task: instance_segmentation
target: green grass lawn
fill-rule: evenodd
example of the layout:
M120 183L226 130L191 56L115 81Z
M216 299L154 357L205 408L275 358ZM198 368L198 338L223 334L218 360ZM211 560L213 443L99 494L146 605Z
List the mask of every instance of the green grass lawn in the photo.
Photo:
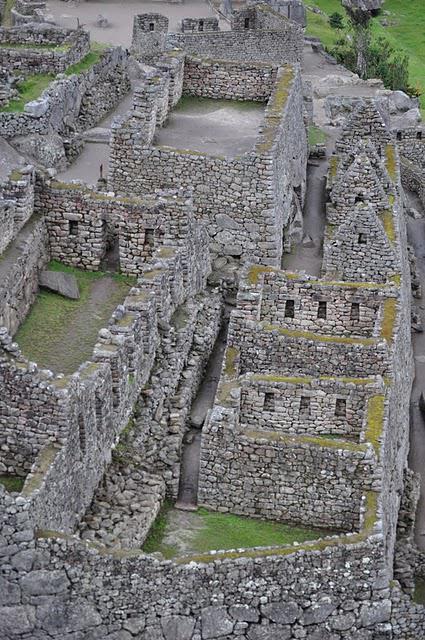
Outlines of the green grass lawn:
M385 35L396 48L402 49L409 55L410 61L409 68L411 85L422 91L421 102L422 109L425 110L425 2L421 0L411 0L407 2L403 0L384 0L383 11L391 12L387 17L384 13L373 21L373 31L378 35ZM326 16L316 14L311 11L307 11L308 24L307 29L307 34L321 39L324 45L331 46L342 36L342 31L330 28L327 18L332 12L338 12L345 16L345 12L339 0L311 0L307 4L311 6L315 6L325 12ZM389 26L383 27L380 22L384 19L388 20Z
M308 129L308 141L310 146L313 146L317 144L324 144L327 138L326 133L320 128L314 125L310 125Z
M106 273L84 271L65 266L57 262L51 262L47 269L75 274L79 286L80 296L79 300L72 300L46 290L41 289L30 311L14 338L25 356L42 367L50 368L57 373L72 374L80 364L90 357L100 329L108 324L109 318L118 304L122 303L136 279L115 273L107 282L109 287L97 299L94 293L95 282L106 277Z
M190 553L203 553L213 550L225 550L243 548L290 545L295 542L302 542L320 538L333 533L325 530L305 528L224 513L213 512L200 507L193 516L197 521L190 544ZM167 531L169 517L172 511L171 505L167 503L153 525L143 547L144 552L150 553L159 551L167 558L175 557L178 553L176 547L164 543L164 537Z
M0 108L0 112L23 112L26 103L38 99L44 91L55 78L53 74L38 74L29 76L22 82L18 85L19 95L16 99L11 100L9 104ZM89 69L100 60L102 53L105 49L106 45L94 43L90 51L80 62L70 66L65 73L67 75L78 74Z
M9 475L0 475L0 483L5 487L8 492L21 492L23 486L25 481L24 477Z

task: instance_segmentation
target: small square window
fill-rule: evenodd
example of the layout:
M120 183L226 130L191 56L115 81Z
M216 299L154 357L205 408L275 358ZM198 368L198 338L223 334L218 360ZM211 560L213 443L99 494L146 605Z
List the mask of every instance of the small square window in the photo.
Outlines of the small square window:
M351 303L350 319L354 321L358 321L360 318L360 304L358 303Z
M287 318L294 318L294 300L286 300L285 305L284 317Z
M325 301L319 301L318 306L317 318L320 319L326 319L327 317L327 302Z
M250 20L249 18L245 18L244 21L244 27L245 29L249 29L250 27Z
M264 398L264 402L263 409L266 411L273 411L275 407L275 398L274 393L268 392L266 392Z
M367 244L367 235L364 233L359 233L358 236L358 244Z
M416 134L416 138L419 140L422 140L423 138L423 133L422 131L418 131Z
M307 416L311 415L310 414L310 397L304 396L303 395L300 399L300 406L299 411L300 415Z
M78 221L74 221L72 220L70 221L69 222L69 235L75 236L78 235Z
M346 417L346 399L344 398L338 398L336 399L335 410L335 416L338 417Z
M152 32L155 30L155 24L153 23L149 23L149 31Z

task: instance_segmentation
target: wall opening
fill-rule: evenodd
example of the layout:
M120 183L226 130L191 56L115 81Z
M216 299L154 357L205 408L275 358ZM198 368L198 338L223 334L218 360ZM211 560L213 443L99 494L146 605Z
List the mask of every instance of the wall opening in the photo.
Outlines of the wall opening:
M203 20L199 20L199 31L204 31L204 22Z
M422 131L418 131L416 134L416 138L419 140L422 140L423 138L423 133Z
M398 141L401 141L402 139L402 132L400 131L398 131L396 135Z
M355 302L351 304L350 317L350 319L354 321L358 321L360 318L360 304Z
M326 319L327 317L327 302L325 301L319 301L318 305L317 318L320 319Z
M78 418L78 428L79 442L81 453L84 455L86 452L86 433L84 421L82 414L80 414Z
M284 317L287 318L294 318L294 300L286 300L285 304Z
M358 236L358 244L367 244L367 235L364 233L359 233Z
M270 392L266 392L264 396L264 402L263 409L266 411L273 411L275 408L275 398L274 393Z
M335 416L337 417L341 417L345 418L346 416L346 399L344 398L338 398L336 399L335 410Z
M152 21L150 24L149 22L149 31L152 32L155 30L155 25Z
M69 220L69 235L75 236L78 235L78 221Z
M364 201L364 197L360 195L359 195L355 197L355 204L359 203L363 203Z
M244 28L246 29L250 29L250 18L245 18L244 21Z
M309 416L310 414L311 406L310 397L306 396L301 396L300 400L300 404L299 411L300 416Z

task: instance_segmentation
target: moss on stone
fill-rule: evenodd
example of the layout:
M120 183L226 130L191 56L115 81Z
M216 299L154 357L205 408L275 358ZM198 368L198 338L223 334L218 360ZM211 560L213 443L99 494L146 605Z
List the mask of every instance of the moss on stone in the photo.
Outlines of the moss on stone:
M23 175L19 170L15 169L9 174L9 180L15 182L20 181L23 177Z
M385 396L381 394L369 397L367 408L367 428L365 434L366 440L372 444L378 456L379 455L380 445L380 439L382 435L385 407Z
M323 335L307 331L286 329L276 325L264 323L260 323L262 327L265 331L278 331L281 335L285 335L292 338L298 338L321 342L348 344L359 344L365 346L375 344L376 340L372 338L356 338L344 336L337 336Z
M224 370L224 374L228 377L231 378L236 376L236 360L239 354L239 350L236 347L228 346L226 350Z
M391 244L394 244L396 239L396 235L394 223L393 215L392 211L385 211L380 215L387 237Z
M397 315L397 299L393 298L387 298L384 303L384 309L383 316L380 333L381 337L390 342L392 341L394 333L394 328Z
M339 158L336 156L331 156L330 160L329 161L329 177L333 180L336 176L339 162Z
M43 448L39 453L37 457L32 471L30 475L28 475L22 490L22 495L29 496L41 487L46 474L57 456L61 450L61 447L57 444L50 444Z
M25 477L17 476L15 475L5 474L0 476L0 484L4 486L6 490L10 493L15 492L20 493L24 485L25 481Z
M393 145L389 144L385 148L386 164L387 171L391 179L395 182L397 181L397 167L395 149Z
M257 440L260 439L283 444L294 445L303 444L310 445L321 448L325 448L338 449L350 451L361 452L365 451L367 447L363 444L359 444L345 440L343 437L336 439L330 439L323 436L295 435L289 435L274 431L257 431L251 430L246 431L242 434L248 438Z
M254 285L258 284L260 276L264 273L269 272L275 272L279 270L274 267L255 264L249 270L247 278L249 283Z

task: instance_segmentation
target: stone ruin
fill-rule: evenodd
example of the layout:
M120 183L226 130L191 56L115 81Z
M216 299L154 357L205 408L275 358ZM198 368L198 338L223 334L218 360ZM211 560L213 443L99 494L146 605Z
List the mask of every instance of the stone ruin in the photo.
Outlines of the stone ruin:
M406 235L404 187L415 190L424 203L424 147L421 128L393 132L382 104L363 98L339 132L326 178L326 219L320 272L315 275L281 268L285 253L297 246L307 188L307 116L302 80L303 30L264 3L233 11L230 31L219 31L216 19L184 19L180 33L168 33L166 17L154 13L135 16L131 62L138 70L131 109L112 121L109 174L96 185L61 180L51 167L75 161L83 147L82 133L97 123L130 89L128 54L120 48L106 49L91 69L57 78L24 112L0 111L2 161L0 165L0 473L24 479L20 493L0 487L1 573L0 582L0 637L5 639L138 640L278 639L379 640L421 638L425 633L425 608L412 599L415 578L425 578L425 559L412 540L419 479L408 469L410 391L414 374L410 331L411 271ZM191 410L213 351L225 326L230 305L226 346L215 398L198 422L202 426L197 503L215 511L323 529L321 539L292 545L212 551L169 559L140 550L166 499L177 501L183 473L183 451L192 422ZM82 271L100 272L108 259L134 283L97 336L89 357L71 374L50 371L27 358L14 337L36 301L41 276L52 259ZM157 145L157 136L184 97L264 104L263 122L251 150L235 157ZM90 45L86 32L22 26L0 31L3 61L17 65L24 75L41 66L59 73L84 58ZM67 51L43 55L31 43L64 43ZM221 261L233 265L233 279L216 272Z

